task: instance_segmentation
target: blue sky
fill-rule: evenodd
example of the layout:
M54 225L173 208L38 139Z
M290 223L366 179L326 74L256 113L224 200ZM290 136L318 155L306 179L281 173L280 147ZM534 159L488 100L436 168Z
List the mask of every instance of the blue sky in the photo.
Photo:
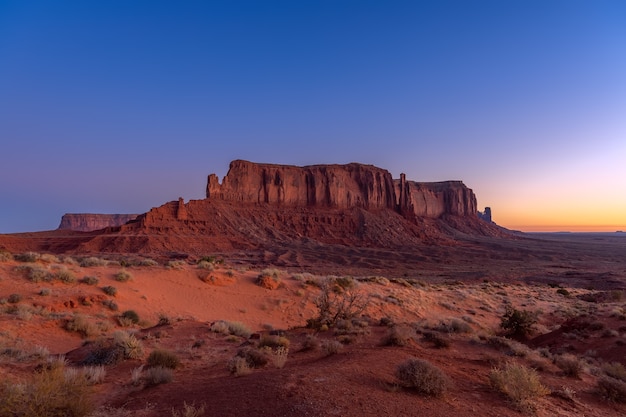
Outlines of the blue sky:
M373 164L418 181L462 180L477 193L479 208L491 205L495 220L504 226L527 230L560 229L618 230L626 226L626 2L601 0L483 1L156 1L0 1L0 233L54 229L65 212L139 213L181 196L187 199L203 198L207 174L225 175L231 159L299 165L358 162Z

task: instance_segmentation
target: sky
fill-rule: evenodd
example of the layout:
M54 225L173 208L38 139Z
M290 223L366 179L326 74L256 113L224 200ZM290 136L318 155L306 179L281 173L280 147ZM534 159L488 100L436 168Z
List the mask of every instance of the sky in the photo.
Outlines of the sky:
M522 231L626 231L626 1L531 0L397 1L342 0L254 1L62 1L0 0L0 234L55 229L64 213L142 213L173 199L203 199L208 173L224 176L232 159L296 165L360 162L386 168L397 179L402 172L415 181L461 180L477 194L479 210L490 205L496 224Z

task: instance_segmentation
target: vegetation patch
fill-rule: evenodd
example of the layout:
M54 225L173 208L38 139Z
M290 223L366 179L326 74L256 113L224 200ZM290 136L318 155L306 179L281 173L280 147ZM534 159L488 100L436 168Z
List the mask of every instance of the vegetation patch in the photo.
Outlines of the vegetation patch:
M511 363L507 363L503 368L495 368L490 372L489 377L491 386L511 400L515 407L522 411L532 411L536 408L535 401L540 397L549 394L550 390L545 387L540 381L538 374L534 370L519 364Z
M431 396L440 396L446 392L451 382L444 372L426 360L412 358L399 365L396 370L396 376L400 382L404 387L413 389L420 393Z

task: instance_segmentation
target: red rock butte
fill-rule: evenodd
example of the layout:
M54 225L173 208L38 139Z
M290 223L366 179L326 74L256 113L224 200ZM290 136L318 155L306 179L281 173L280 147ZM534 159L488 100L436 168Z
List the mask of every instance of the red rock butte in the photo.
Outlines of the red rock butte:
M64 224L83 226L103 222L105 229L80 234L67 230L34 234L5 235L0 241L0 246L10 250L39 250L75 253L103 253L200 254L251 250L280 252L283 248L306 245L341 245L345 247L404 249L425 245L455 242L461 235L506 236L509 232L492 223L479 219L475 194L460 181L428 182L407 181L404 174L394 180L388 171L374 166L361 164L296 166L265 164L234 160L221 183L215 174L209 174L205 199L186 202L180 199L152 209L121 225L104 222L121 220L123 216L95 217L91 215L69 215Z

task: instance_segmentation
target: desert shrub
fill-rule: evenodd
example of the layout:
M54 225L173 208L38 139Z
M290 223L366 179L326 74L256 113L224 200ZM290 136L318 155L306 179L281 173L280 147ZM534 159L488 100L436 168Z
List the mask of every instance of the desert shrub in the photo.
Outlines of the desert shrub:
M446 391L450 384L449 378L438 368L426 360L412 358L398 365L396 372L396 376L402 385L415 390L420 393L433 396L440 396Z
M100 384L103 382L106 375L106 371L105 367L101 365L95 366L86 366L82 368L80 372L88 385L95 385Z
M596 387L596 391L600 396L606 400L611 402L622 403L626 403L626 383L617 379L610 377L606 376L602 376L597 380Z
M94 257L88 257L82 259L79 264L82 267L93 267L104 266L108 265L108 261L105 260L100 258Z
M51 294L51 290L48 288L41 288L39 292L39 295L42 296L49 296Z
M112 365L117 363L124 359L124 352L123 348L112 342L103 340L100 340L90 345L88 353L81 363L81 365Z
M549 394L550 391L541 383L538 374L533 370L524 366L513 363L508 363L502 368L493 368L489 375L490 383L492 387L506 396L518 409L525 410L533 410L535 406L534 402L538 397Z
M621 363L617 362L613 362L611 363L603 363L601 367L605 374L613 378L626 382L626 369Z
M289 350L287 347L283 347L281 346L276 349L269 352L269 356L270 360L275 367L281 370L285 365L288 358Z
M518 310L507 305L505 313L501 319L501 328L505 330L509 334L514 336L523 337L527 336L532 332L533 328L537 321L538 313L525 310Z
M337 354L343 350L344 345L340 342L336 340L324 340L321 344L321 349L325 356L331 356Z
M258 349L250 347L245 347L237 351L236 355L245 359L251 368L259 368L265 366L269 361L267 353Z
M18 303L23 300L21 299L23 298L21 294L13 293L14 294L10 294L7 299L8 303L14 304Z
M409 344L416 334L414 329L408 326L404 325L395 325L389 329L387 334L383 341L384 345L397 346L405 346Z
M41 372L33 374L25 383L15 383L6 381L0 385L0 415L5 416L30 417L80 417L87 416L93 407L89 397L90 390L87 382L81 374L66 374L63 366L56 365L49 368L44 368Z
M116 296L117 292L118 292L116 288L112 286L106 286L102 288L102 289L105 294L112 296Z
M197 264L197 268L199 269L203 269L211 272L215 270L215 265L216 264L205 261L201 261Z
M32 263L36 262L40 259L41 255L37 253L33 252L25 252L27 253L15 254L13 257L16 261L21 262L27 262Z
M566 297L568 297L570 296L570 292L568 290L563 288L560 288L556 290L556 293L562 295Z
M446 348L450 347L450 341L448 338L441 334L433 332L425 332L422 338L426 341L433 343L434 347L439 349Z
M188 263L182 260L171 260L167 262L166 266L167 268L178 269L182 269Z
M367 306L369 300L357 289L347 289L339 293L332 290L333 281L329 279L325 279L320 285L321 291L315 302L318 312L318 316L307 320L307 326L311 328L319 329L323 326L331 327L337 323L337 321L342 319L349 320L361 314Z
M199 417L205 415L205 406L203 405L196 407L194 403L188 405L185 401L183 404L183 408L180 412L172 408L172 417Z
M121 314L121 318L122 318L129 321L134 324L138 323L140 319L139 315L133 310L126 310Z
M211 324L210 331L215 333L226 334L226 335L230 334L230 332L228 322L220 320L217 321Z
M99 283L99 279L97 277L93 276L84 276L79 282L88 285L96 285Z
M26 278L30 281L35 283L45 281L51 281L52 276L45 268L35 265L21 265L16 267L16 271L24 274Z
M230 373L236 376L240 376L250 374L252 369L245 358L240 356L234 356L228 363L228 368Z
M118 272L114 275L114 279L119 282L125 282L129 281L132 277L131 274L126 271L123 270Z
M52 254L41 254L39 257L39 261L47 263L60 263L61 261L58 257Z
M441 322L437 328L437 330L444 332L451 333L469 333L472 329L467 322L454 318L448 322Z
M83 338L95 336L98 332L98 330L94 323L90 322L85 316L79 314L75 314L74 317L69 320L65 323L65 329L72 332L76 332L80 334Z
M244 324L240 322L228 322L228 329L230 334L246 338L249 338L252 333L252 331Z
M122 331L118 331L113 334L113 338L116 346L122 349L123 355L125 359L139 359L143 357L144 350L143 349L143 345L141 341L134 336L136 335L126 332Z
M157 385L171 382L173 378L173 374L171 369L166 367L156 366L157 367L152 367L146 370L144 377L147 385Z
M304 341L303 342L302 349L300 349L304 351L311 350L317 350L320 348L321 344L320 340L315 336L313 335L307 335Z
M141 384L141 380L143 375L143 370L144 366L142 365L140 366L132 369L131 372L131 382L134 386L138 386Z
M159 313L158 318L158 322L157 326L163 326L170 325L171 323L171 319L164 313Z
M280 348L289 348L290 344L289 339L283 336L273 335L264 335L260 338L258 346L260 347L268 347L273 349Z
M53 277L58 280L65 283L72 283L76 282L76 278L72 272L66 269L61 269L53 274Z
M356 282L353 277L345 276L347 277L339 277L335 278L334 282L336 286L335 288L339 287L342 290L347 290L355 287L356 286Z
M139 266L143 266L147 267L158 266L159 264L158 262L152 259L148 258L143 258L145 259L141 259L138 263Z
M0 251L0 262L6 262L14 259L13 255L11 253L4 251Z
M580 374L583 369L583 365L579 358L572 355L565 354L554 358L554 362L557 367L563 371L566 376L578 378Z
M102 303L103 305L113 311L118 311L119 309L119 307L115 301L111 300L103 300Z
M149 354L147 361L147 365L150 367L160 367L172 369L176 369L180 365L180 361L178 357L175 353L166 350L160 349L155 349Z

